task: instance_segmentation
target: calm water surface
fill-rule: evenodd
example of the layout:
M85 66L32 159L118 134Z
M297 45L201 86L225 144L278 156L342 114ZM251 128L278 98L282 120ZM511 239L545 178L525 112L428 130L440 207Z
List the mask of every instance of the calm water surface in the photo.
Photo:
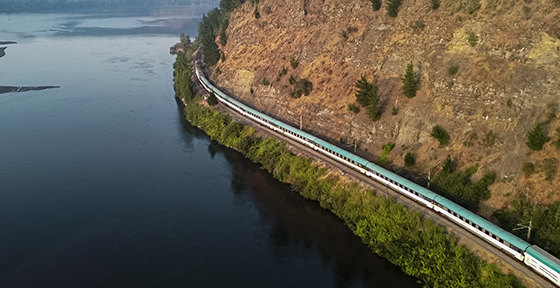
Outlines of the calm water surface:
M26 14L0 15L0 41L18 41L17 45L7 45L6 55L0 59L0 86L61 86L50 90L0 94L0 287L418 287L413 280L385 261L375 256L334 216L296 194L235 152L221 147L183 120L181 106L173 99L172 78L173 57L167 51L178 39L179 32L194 35L200 15L212 7L198 6L129 15L117 14Z

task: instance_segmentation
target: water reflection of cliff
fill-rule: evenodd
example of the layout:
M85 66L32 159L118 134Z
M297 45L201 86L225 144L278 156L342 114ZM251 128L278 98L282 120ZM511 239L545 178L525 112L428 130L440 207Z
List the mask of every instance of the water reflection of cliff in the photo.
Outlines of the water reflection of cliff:
M315 249L322 258L323 265L332 265L336 279L334 281L338 287L353 287L357 286L376 287L419 287L413 278L407 276L401 271L386 260L377 256L332 213L321 208L317 202L307 200L295 192L291 191L290 186L279 182L268 173L246 159L241 154L226 148L212 141L207 151L212 154L222 153L232 166L233 177L231 184L239 205L254 205L258 211L260 220L256 225L269 227L269 242L262 245L269 245L276 258L292 257L288 253L298 252L298 255L305 255Z

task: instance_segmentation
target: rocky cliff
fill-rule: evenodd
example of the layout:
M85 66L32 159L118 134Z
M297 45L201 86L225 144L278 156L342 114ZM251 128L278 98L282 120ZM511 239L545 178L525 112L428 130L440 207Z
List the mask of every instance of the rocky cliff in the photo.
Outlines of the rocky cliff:
M371 160L381 153L381 145L391 142L397 144L390 156L394 170L404 166L404 155L411 151L417 158L412 172L425 177L437 173L446 155L452 155L460 169L479 163L481 168L473 178L481 177L486 171L495 171L499 179L491 186L492 198L485 203L482 213L488 215L493 209L506 207L516 193L525 193L535 202L546 204L560 199L560 176L546 182L544 159L560 159L560 153L548 142L543 151L534 152L526 146L527 132L538 122L545 122L545 131L555 140L560 114L560 5L553 0L442 0L438 9L432 10L430 1L405 0L396 18L388 17L384 2L380 11L374 11L369 0L279 0L261 2L255 6L248 1L232 13L227 31L228 41L222 49L226 60L214 66L213 78L219 85L234 92L238 97L257 108L298 125L301 119L305 130L324 136L348 148L354 142L362 153ZM363 108L358 115L348 110L348 104L356 103L354 83L363 75L378 84L382 115L376 123L368 119ZM417 96L410 99L403 95L402 80L408 63L414 64L420 83ZM311 81L314 87L310 95L295 99L290 97L289 75ZM450 144L442 148L430 134L434 125L442 125L451 135ZM525 177L521 167L527 162L536 164L536 174ZM289 66L292 57L300 61L296 69ZM288 74L278 77L282 68L286 68ZM261 17L254 17L256 8Z

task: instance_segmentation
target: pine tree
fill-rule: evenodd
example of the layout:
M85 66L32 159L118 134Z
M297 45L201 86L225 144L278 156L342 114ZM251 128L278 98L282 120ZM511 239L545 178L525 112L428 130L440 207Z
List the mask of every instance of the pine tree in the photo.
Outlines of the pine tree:
M365 107L369 105L369 96L368 94L370 90L372 90L374 85L368 82L364 75L363 77L362 75L361 79L356 81L355 87L357 88L356 95L356 99L359 104L363 107Z
M439 146L442 147L448 144L449 142L450 137L447 131L442 127L438 125L433 127L431 135L432 136L438 140L440 144Z
M368 93L368 104L366 108L366 112L368 116L372 121L376 121L380 119L381 109L379 105L379 98L377 94L378 90L377 86L371 83L372 87Z
M542 150L545 143L549 141L551 137L547 137L544 133L542 127L542 123L538 122L540 123L535 124L533 130L529 131L527 135L528 141L526 142L527 146L533 150L538 151Z
M373 10L376 11L380 10L382 4L381 0L369 0L371 1Z
M403 88L404 95L409 98L412 98L416 96L417 84L416 74L413 69L413 64L411 63L407 65L407 68L405 76L402 80L404 85Z
M387 0L387 7L386 7L389 16L394 18L397 17L399 8L401 6L402 2L402 0Z

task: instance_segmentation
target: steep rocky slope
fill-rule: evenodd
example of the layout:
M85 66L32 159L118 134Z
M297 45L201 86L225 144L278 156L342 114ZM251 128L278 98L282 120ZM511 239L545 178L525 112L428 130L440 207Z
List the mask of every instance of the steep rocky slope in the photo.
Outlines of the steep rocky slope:
M228 42L222 49L226 59L214 67L213 78L221 86L231 90L243 100L259 109L298 125L302 118L304 129L338 142L356 143L361 153L373 160L380 153L382 144L393 142L397 144L390 157L394 169L404 166L404 154L414 152L418 158L412 172L425 176L437 174L445 157L451 154L461 170L478 162L481 167L473 179L481 177L485 171L495 171L499 178L492 187L492 198L482 205L482 213L488 216L493 209L506 207L516 193L525 193L535 202L546 204L560 199L560 176L545 182L543 163L544 158L560 159L560 153L548 142L543 151L534 152L525 145L527 132L538 122L547 121L544 127L553 140L557 139L556 128L560 126L558 105L560 101L560 5L551 0L482 0L476 6L476 0L455 1L443 0L439 9L432 11L430 1L405 0L396 18L389 17L384 6L378 11L373 11L370 0L280 0L261 2L258 6L260 18L254 16L255 7L247 2L233 12L227 32ZM358 115L348 110L348 104L356 103L354 83L362 75L378 84L383 113L379 121L373 122L368 119L364 108ZM408 99L402 93L402 78L408 63L413 63L421 83L416 98ZM294 100L289 95L292 86L288 82L289 75L310 80L313 84L313 92L309 95ZM442 149L430 134L434 125L442 125L451 135L451 143ZM523 176L522 165L526 162L536 163L536 173L529 177ZM290 67L291 57L299 59L299 65L295 70ZM475 34L479 41L470 46L468 34ZM277 81L278 70L287 69L287 74ZM451 76L448 69L454 65L459 71ZM473 7L480 7L472 14L466 13ZM398 114L393 116L392 109L399 108ZM271 85L262 84L265 77Z

